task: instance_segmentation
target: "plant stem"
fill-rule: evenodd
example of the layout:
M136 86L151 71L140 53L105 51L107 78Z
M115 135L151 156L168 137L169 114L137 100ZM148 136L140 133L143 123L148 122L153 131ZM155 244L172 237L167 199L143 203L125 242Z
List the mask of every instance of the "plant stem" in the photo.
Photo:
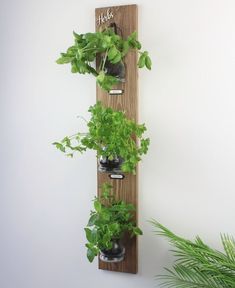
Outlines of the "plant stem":
M77 118L79 118L83 120L87 123L89 122L82 116L78 115Z
M101 71L104 71L104 68L106 61L108 53L108 49L109 50L108 48L105 53L104 59L102 65Z
M88 51L97 50L97 48L87 48L87 50L85 46L82 50L84 52Z
M90 133L84 133L86 132L82 133L79 132L79 133L74 134L70 136L67 137L70 139L71 139L75 138L78 134L84 136L88 135Z

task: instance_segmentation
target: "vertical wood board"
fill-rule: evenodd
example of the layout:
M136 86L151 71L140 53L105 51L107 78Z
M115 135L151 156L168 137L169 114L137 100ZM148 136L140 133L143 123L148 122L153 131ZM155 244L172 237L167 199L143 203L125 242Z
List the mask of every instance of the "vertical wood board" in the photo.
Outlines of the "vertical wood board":
M136 121L138 121L138 86L137 55L137 51L131 51L126 56L124 61L125 63L126 72L125 83L120 83L114 87L118 89L124 89L124 94L116 96L110 96L108 92L104 91L97 86L97 101L101 101L104 106L113 108L114 110L125 111L127 117ZM124 6L116 6L112 7L98 8L95 10L96 26L96 31L102 30L113 22L118 26L118 34L124 38L128 37L132 32L137 31L138 27L138 16L137 5L126 5ZM109 182L113 187L113 191L118 198L135 205L136 209L135 220L137 220L137 208L138 200L137 202L138 190L138 168L135 175L129 174L125 174L125 178L122 180L111 180L107 173L103 173L97 172L98 186L99 187L105 182ZM105 263L99 260L99 269L131 273L137 273L138 265L137 242L137 237L132 238L126 238L125 241L126 255L124 260L119 263ZM100 193L100 189L98 189L98 196ZM100 62L98 58L96 62Z

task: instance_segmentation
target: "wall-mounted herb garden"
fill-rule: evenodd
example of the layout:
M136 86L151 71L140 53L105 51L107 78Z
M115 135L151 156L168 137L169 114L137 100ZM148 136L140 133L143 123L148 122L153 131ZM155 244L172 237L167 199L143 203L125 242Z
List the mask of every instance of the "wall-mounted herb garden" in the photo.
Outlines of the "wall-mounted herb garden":
M137 103L138 89L138 82L137 67L151 69L151 60L147 51L141 51L141 45L137 38L137 5L127 5L107 8L96 8L96 32L81 34L74 33L74 44L67 49L56 62L60 64L71 64L71 73L90 74L96 77L97 89L97 103L89 108L91 117L87 124L87 131L78 132L71 136L65 137L62 141L53 143L56 147L68 156L72 157L76 151L82 153L89 149L96 150L98 161L98 186L103 188L98 190L98 196L94 201L94 211L92 211L88 225L85 229L88 242L86 245L88 258L91 263L96 255L100 254L99 268L106 270L133 273L137 273L137 241L136 236L143 233L136 225L137 219L138 172L137 165L143 154L147 153L150 139L142 137L146 129L145 124L138 124L138 107ZM113 193L109 194L112 185Z

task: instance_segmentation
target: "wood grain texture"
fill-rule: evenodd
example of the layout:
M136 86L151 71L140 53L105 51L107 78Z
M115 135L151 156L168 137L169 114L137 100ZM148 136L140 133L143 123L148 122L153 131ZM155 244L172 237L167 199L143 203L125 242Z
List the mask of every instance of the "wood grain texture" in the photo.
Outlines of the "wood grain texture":
M138 52L132 51L126 55L125 60L126 74L125 83L118 84L115 88L124 89L124 95L111 96L106 92L102 90L97 86L97 100L101 101L104 105L120 111L125 111L128 118L138 121L138 86L137 53ZM96 20L96 31L101 30L113 23L117 24L119 35L125 38L138 29L138 22L137 24L138 16L137 5L128 5L122 6L98 8L95 10ZM137 202L138 190L138 172L137 170L136 175L126 174L124 180L111 180L108 175L109 174L97 172L98 180L98 187L100 187L103 182L110 182L113 187L115 195L119 198L129 203L133 203L136 207L135 220L137 220L137 208L138 200ZM132 238L126 237L125 241L126 253L124 261L117 263L105 263L99 260L99 269L131 273L137 273L138 265L137 240L136 237ZM110 8L114 17L102 25L98 25L98 21L100 14L106 15L107 9ZM98 189L98 194L100 194L100 189ZM97 58L97 63L100 61Z

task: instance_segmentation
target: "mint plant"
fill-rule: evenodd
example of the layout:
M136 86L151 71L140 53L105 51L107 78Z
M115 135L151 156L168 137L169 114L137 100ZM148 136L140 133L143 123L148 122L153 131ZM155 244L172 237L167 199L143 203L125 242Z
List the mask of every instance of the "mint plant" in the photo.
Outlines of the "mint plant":
M121 200L116 200L115 196L111 192L112 186L108 183L104 183L101 188L102 189L102 193L100 197L96 197L93 201L94 210L91 211L89 220L86 228L85 229L86 236L88 243L86 244L87 250L87 258L91 263L101 250L108 250L112 248L113 242L115 240L121 239L123 237L124 233L128 232L131 237L143 234L140 228L137 227L133 219L133 213L135 209L134 205L125 202Z
M88 111L91 113L91 118L87 123L88 132L84 133L78 132L71 136L67 136L60 142L53 143L57 148L68 156L73 157L74 153L78 152L82 153L88 149L97 150L97 157L107 157L107 159L112 160L120 156L123 160L121 170L125 173L131 173L135 174L135 170L137 163L141 160L141 156L147 153L150 141L149 138L143 138L143 134L146 130L145 124L138 124L134 121L127 118L124 112L120 111L116 111L111 108L107 108L102 106L101 102L97 102L95 105L90 107Z
M105 68L106 60L113 64L119 64L130 50L137 50L140 55L138 62L138 67L141 68L145 67L150 70L152 63L147 51L141 52L141 43L137 39L137 33L133 32L126 40L116 34L112 28L108 28L101 32L78 34L73 31L74 39L74 44L68 48L66 52L61 54L60 58L56 62L59 64L64 64L71 63L71 72L74 73L87 74L85 73L91 74L96 77L97 84L104 90L109 91L113 86L119 82L119 78L106 74ZM101 60L99 66L95 69L95 62L96 56L100 56Z

